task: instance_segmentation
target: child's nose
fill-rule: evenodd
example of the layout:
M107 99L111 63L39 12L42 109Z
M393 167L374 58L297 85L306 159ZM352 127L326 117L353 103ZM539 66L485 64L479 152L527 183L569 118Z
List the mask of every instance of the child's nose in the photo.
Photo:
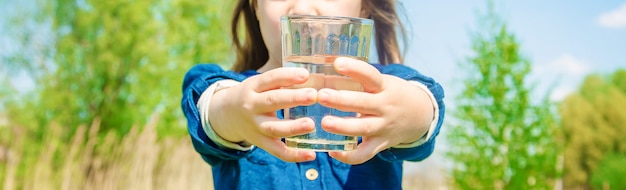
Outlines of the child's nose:
M292 3L291 8L289 12L290 15L319 15L319 14L315 6L316 1L314 0L292 0Z

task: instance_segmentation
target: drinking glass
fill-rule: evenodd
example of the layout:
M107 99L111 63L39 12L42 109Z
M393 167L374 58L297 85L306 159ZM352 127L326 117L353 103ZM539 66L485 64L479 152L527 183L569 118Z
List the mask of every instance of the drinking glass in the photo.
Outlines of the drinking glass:
M281 16L282 59L283 67L297 67L307 69L310 73L310 77L305 83L288 87L292 88L313 88L317 89L328 88L340 90L362 91L362 85L348 77L337 73L334 68L333 63L337 57L348 57L368 62L369 50L373 28L373 21L369 19L345 17L311 16L295 15L297 16ZM296 119L304 117L311 117L315 122L315 131L307 134L284 138L286 145L291 148L308 149L318 151L348 151L356 149L359 137L334 134L324 131L321 127L321 121L324 116L329 115L344 117L358 117L356 112L348 112L326 107L317 103L309 106L298 106L283 110L286 119Z

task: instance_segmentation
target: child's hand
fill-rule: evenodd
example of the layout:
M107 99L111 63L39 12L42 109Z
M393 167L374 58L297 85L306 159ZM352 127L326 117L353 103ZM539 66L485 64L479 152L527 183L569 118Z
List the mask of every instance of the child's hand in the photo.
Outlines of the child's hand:
M390 75L383 75L377 69L365 62L348 58L338 58L335 62L335 68L337 72L350 77L354 80L361 83L363 87L363 92L322 89L318 92L318 102L324 106L336 108L341 110L362 113L359 118L343 118L327 116L322 120L322 127L327 131L332 133L355 136L362 136L362 141L354 151L344 152L334 152L328 153L334 158L348 164L360 164L370 159L383 150L402 143L409 143L417 141L426 133L434 115L431 100L423 90L407 81Z
M311 88L293 89L281 89L285 87L306 82L309 76L308 70L298 68L278 68L252 77L233 87L216 92L211 101L209 112L210 122L215 132L224 139L231 142L246 142L257 146L265 150L269 153L283 160L290 162L298 162L315 160L315 152L287 148L285 144L281 141L281 137L303 134L313 131L315 127L314 121L308 117L295 120L280 120L276 118L276 110L302 105L310 105L316 102L317 90Z

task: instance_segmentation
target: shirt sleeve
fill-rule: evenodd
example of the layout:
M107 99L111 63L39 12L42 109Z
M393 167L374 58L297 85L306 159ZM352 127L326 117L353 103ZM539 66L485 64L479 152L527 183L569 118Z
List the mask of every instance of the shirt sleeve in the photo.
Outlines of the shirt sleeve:
M437 106L435 116L422 145L415 146L393 147L380 152L377 156L378 156L385 160L392 161L408 160L409 161L420 161L425 159L431 155L434 150L435 141L443 122L445 111L445 106L443 101L444 93L442 86L433 79L424 75L409 67L399 64L391 64L386 66L378 65L374 65L381 73L396 76L409 81L415 81L426 86L428 90L432 95L431 100L434 99L433 105Z
M236 81L243 81L247 76L231 71L224 71L220 66L213 64L197 64L187 72L184 78L182 87L183 93L181 104L182 110L187 120L188 131L190 135L194 148L202 157L206 162L212 165L218 164L224 160L233 160L245 157L250 151L245 151L233 149L218 144L209 138L202 125L202 120L197 106L201 96L210 85L218 81L229 79Z

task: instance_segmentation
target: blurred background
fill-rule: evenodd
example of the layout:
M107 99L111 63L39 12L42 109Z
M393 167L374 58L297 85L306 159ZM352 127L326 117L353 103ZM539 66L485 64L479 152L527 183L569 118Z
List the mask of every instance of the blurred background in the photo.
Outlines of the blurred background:
M229 68L233 58L228 32L233 2L217 0L140 0L134 1L0 0L0 189L212 189L211 169L193 149L186 131L186 121L180 109L182 77L196 63L217 63ZM445 87L447 111L434 154L423 162L405 163L404 189L626 189L626 101L626 2L610 0L600 2L584 1L560 2L531 1L509 2L474 0L453 3L419 0L400 0L399 4L407 34L404 63L437 80Z

